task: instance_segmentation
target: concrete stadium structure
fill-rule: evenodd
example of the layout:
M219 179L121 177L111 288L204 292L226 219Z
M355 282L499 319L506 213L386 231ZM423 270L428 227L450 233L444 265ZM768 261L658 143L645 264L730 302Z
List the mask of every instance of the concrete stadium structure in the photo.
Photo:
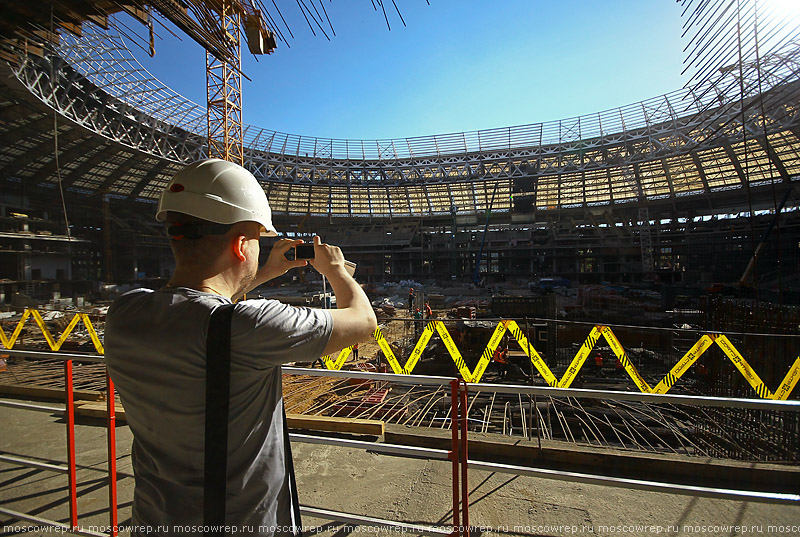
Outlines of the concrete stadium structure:
M795 43L787 52L764 58L770 77L761 76L760 65L751 65L743 81L722 69L717 80L616 109L554 122L406 139L372 140L334 140L287 134L251 126L245 128L245 165L263 182L279 229L297 237L315 233L343 248L364 281L440 278L467 283L561 277L580 283L738 283L762 237L778 223L759 255L754 277L765 290L798 287L800 224L798 181L800 177L800 50ZM2 240L0 255L4 292L49 293L55 280L64 294L85 288L98 280L121 283L167 278L172 268L166 238L152 219L158 194L175 170L206 155L205 111L151 77L134 58L119 36L87 24L82 37L64 36L57 57L27 57L3 67L3 90L0 96L0 165ZM55 201L63 188L71 237L64 233L64 209Z

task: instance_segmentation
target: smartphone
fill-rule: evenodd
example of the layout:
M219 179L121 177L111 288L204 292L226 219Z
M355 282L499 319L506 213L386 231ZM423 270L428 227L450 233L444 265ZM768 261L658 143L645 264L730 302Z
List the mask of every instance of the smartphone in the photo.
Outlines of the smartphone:
M314 259L315 256L314 251L314 244L300 244L295 247L295 260L306 259Z

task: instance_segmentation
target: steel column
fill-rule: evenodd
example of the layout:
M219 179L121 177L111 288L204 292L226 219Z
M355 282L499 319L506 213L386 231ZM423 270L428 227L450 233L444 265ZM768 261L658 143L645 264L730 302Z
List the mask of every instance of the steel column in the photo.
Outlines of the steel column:
M462 519L464 534L470 536L469 513L468 465L468 432L467 434L468 423L467 384L465 380L459 379L459 402L458 406L459 412L460 440L459 462L461 467L461 482L462 490L461 497Z
M451 381L451 433L452 441L451 450L449 456L452 462L453 508L453 536L461 536L460 527L460 511L459 464L460 460L459 455L459 414L458 410L459 404L459 382L456 378Z
M115 391L114 384L106 369L107 391L107 429L108 451L108 474L110 518L110 536L115 537L118 533L117 485L116 450L116 427L115 404Z
M73 383L73 363L71 359L64 362L65 378L65 392L67 439L67 458L69 489L69 502L70 524L73 529L78 527L77 500L76 465L75 444L75 421L74 406Z

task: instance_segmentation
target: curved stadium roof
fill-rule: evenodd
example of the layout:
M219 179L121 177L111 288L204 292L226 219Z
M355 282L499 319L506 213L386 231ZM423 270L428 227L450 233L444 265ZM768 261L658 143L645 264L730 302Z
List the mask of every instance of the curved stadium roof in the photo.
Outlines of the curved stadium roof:
M551 122L451 134L388 140L336 140L288 134L251 126L245 128L245 165L263 182L275 215L338 218L395 218L446 215L476 215L488 209L525 214L645 205L675 208L687 204L708 208L742 205L743 200L772 206L774 185L792 185L800 171L800 49L796 44L789 52L768 58L770 77L754 78L759 66L750 66L742 81L724 72L716 81L604 112ZM181 165L205 156L205 110L155 80L133 57L119 37L89 25L81 38L67 38L53 62L31 57L13 69L16 80L9 80L0 100L0 174L7 180L34 179L46 187L60 182L71 192L88 194L103 192L132 201L155 201L167 180ZM53 114L49 107L57 109L59 160L53 160Z

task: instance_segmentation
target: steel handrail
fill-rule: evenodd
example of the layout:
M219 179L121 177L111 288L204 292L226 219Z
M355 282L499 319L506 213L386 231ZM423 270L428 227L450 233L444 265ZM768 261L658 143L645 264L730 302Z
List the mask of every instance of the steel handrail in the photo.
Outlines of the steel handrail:
M800 505L800 494L704 487L659 481L650 481L488 462L467 459L466 446L445 450L297 434L291 434L289 439L299 442L365 449L386 454L443 460L464 458L462 471L466 488L466 468L521 475L642 490L718 498L796 505ZM602 390L480 383L476 383L467 388L483 392L537 395L678 404L699 406L732 407L796 412L800 410L800 401L760 400L733 398L625 392ZM283 366L283 374L353 378L402 384L418 384L432 386L442 386L460 381L450 377L429 376L303 368L294 366ZM387 526L398 526L406 523L385 520L303 506L303 510L308 514L334 520L377 524ZM103 362L106 357L99 355L69 354L14 350L3 351L17 357ZM437 527L419 528L420 533L438 535L445 532ZM454 434L454 442L466 443L466 439ZM463 400L466 396L465 392L458 394ZM468 505L468 495L462 499ZM458 429L466 428L462 422Z
M772 400L705 396L627 392L607 390L569 388L555 388L547 386L539 386L481 383L472 383L469 388L482 392L596 399L603 399L615 401L636 401L656 404L667 403L707 407L736 408L800 412L800 400ZM400 375L393 373L384 373L343 370L316 369L291 366L282 366L283 373L316 376L322 376L382 381L404 384L414 384L430 386L446 386L452 381L452 377L413 375ZM26 351L11 349L2 349L2 353L25 358L73 360L104 363L105 357L101 355L54 353L39 351Z
M492 472L505 473L543 478L641 490L741 501L753 501L794 505L800 505L800 494L767 492L706 487L608 476L521 466L472 460L468 460L469 468Z
M69 526L45 518L0 507L0 512L16 519L42 524L69 533L91 536L105 536L106 534L83 530L78 525L76 449L75 442L75 412L73 382L73 361L104 362L104 357L100 355L87 355L55 352L27 351L11 349L3 349L3 354L29 359L63 360L65 381L64 394L65 404L64 409L26 403L18 403L0 400L0 406L12 407L32 411L46 411L64 414L67 432L67 463L65 467L50 465L31 460L8 456L0 457L0 461L13 464L66 473L68 477L68 497L70 521ZM109 395L107 399L108 470L109 480L110 535L114 537L118 534L117 517L116 457L114 391L113 383L106 372L106 377Z

